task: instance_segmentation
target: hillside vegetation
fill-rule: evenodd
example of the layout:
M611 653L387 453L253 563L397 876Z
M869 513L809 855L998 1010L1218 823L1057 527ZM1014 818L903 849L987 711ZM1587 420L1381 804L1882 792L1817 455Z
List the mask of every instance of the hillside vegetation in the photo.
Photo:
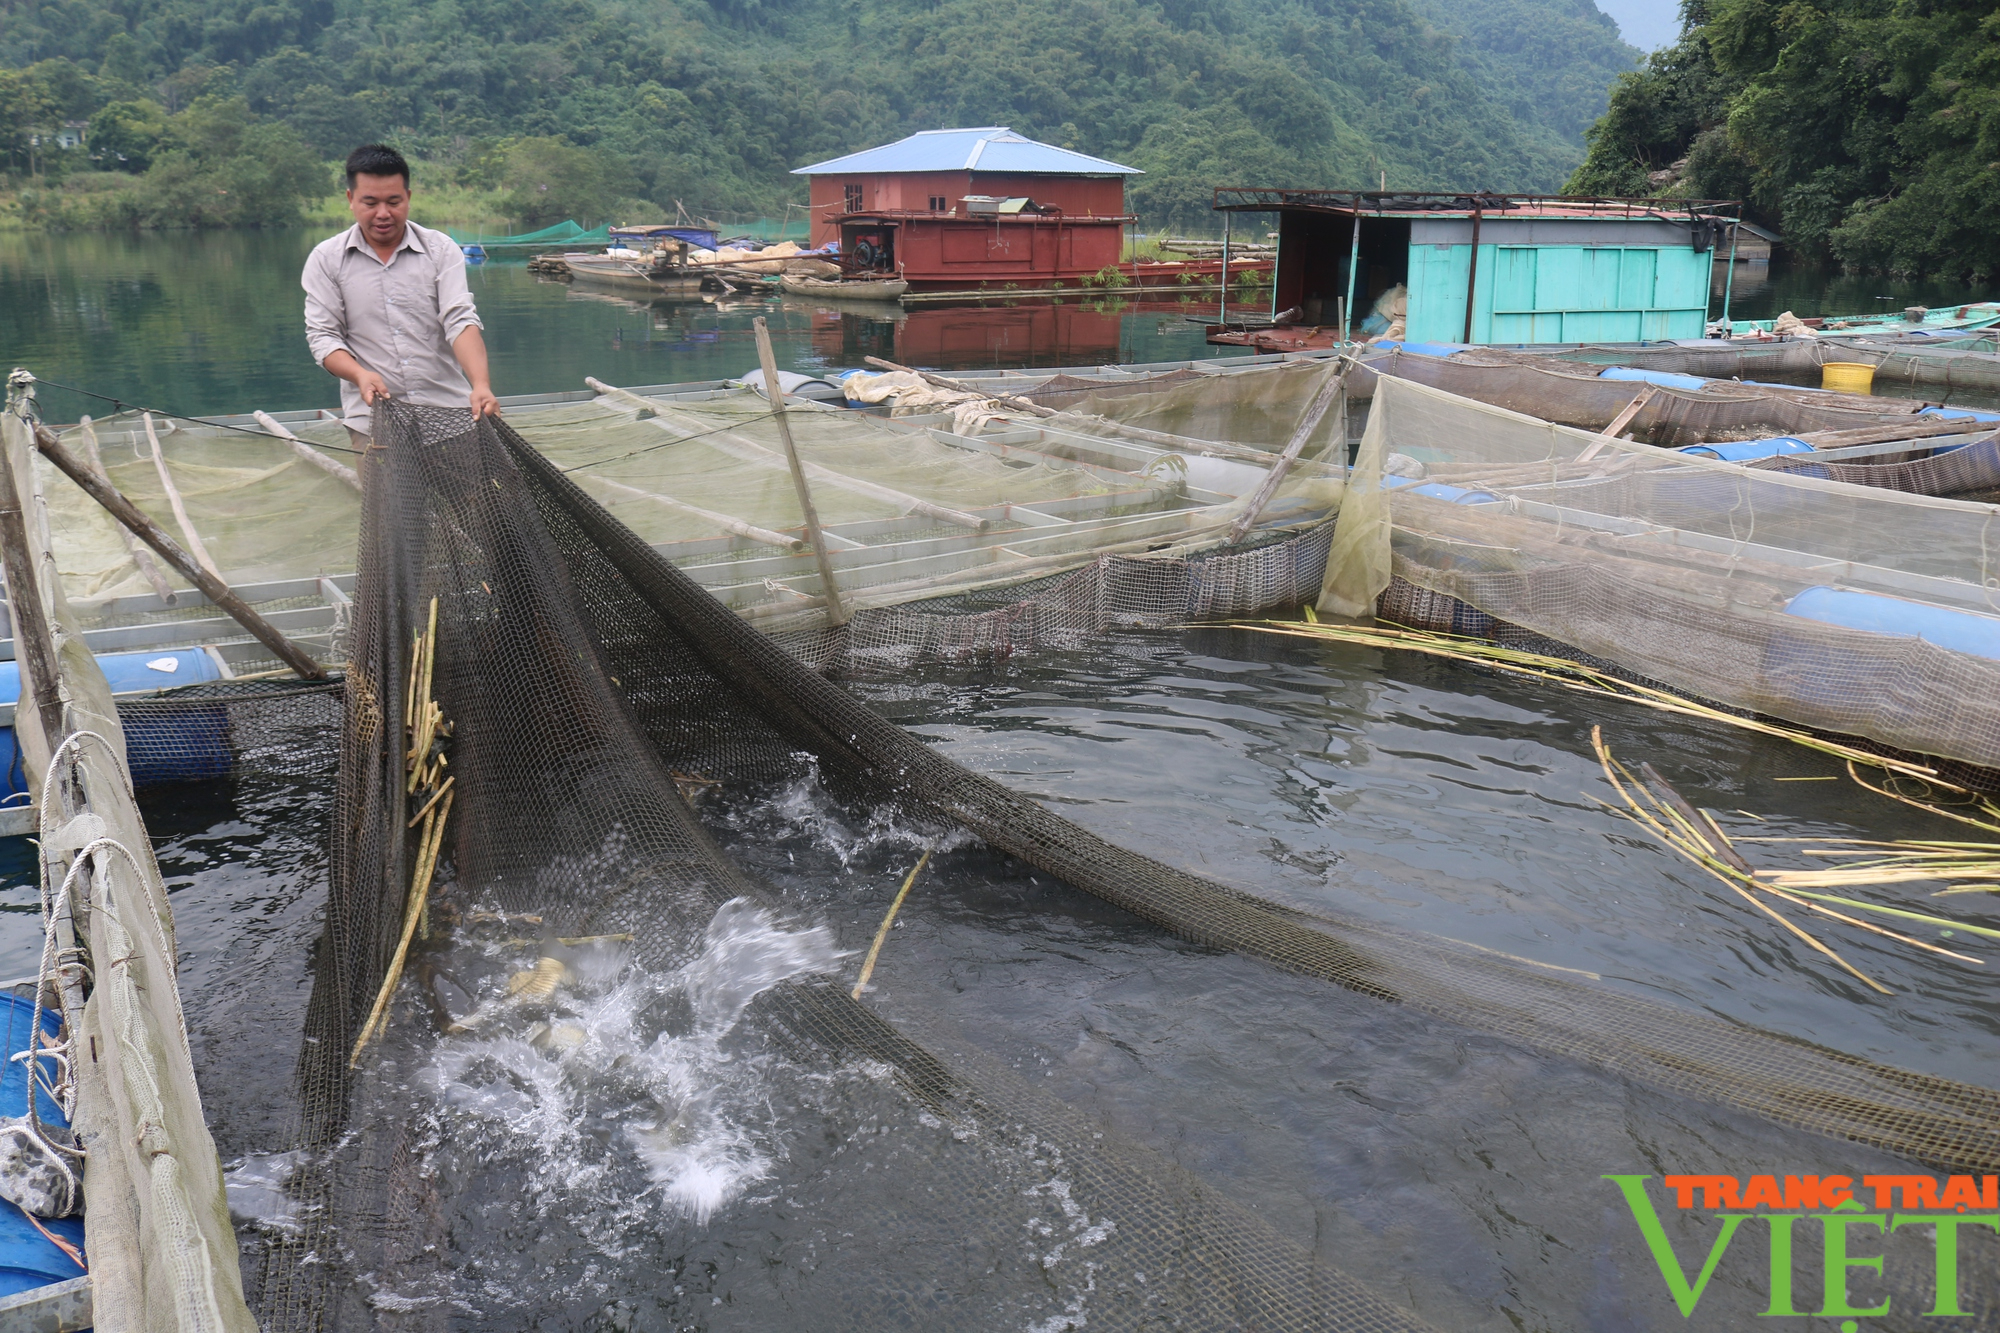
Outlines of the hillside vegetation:
M1604 106L1605 88L1638 56L1586 0L449 0L30 0L0 9L0 49L17 68L0 71L0 135L29 220L57 226L276 223L287 217L286 191L361 140L384 137L417 156L431 181L493 192L521 222L646 211L772 214L805 195L789 168L933 127L995 124L1142 168L1131 202L1151 225L1210 228L1209 190L1220 184L1358 186L1386 179L1398 189L1553 189L1583 157L1581 130ZM65 119L91 122L90 148L68 154L34 150L33 130ZM175 190L123 189L137 173Z
M1993 0L1683 0L1683 37L1616 85L1607 114L1589 131L1590 154L1568 184L1576 192L1662 192L1684 197L1745 198L1757 216L1781 229L1796 254L1894 274L1991 279L2000 269L2000 12Z

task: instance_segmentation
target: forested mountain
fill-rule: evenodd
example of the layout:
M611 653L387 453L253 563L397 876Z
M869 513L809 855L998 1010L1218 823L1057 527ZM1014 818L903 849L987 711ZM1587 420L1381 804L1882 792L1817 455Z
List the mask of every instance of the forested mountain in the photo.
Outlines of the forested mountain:
M1684 35L1618 84L1605 117L1590 132L1590 156L1569 182L1577 192L1663 192L1683 197L1746 198L1763 219L1781 229L1794 252L1863 269L1910 275L1994 277L2000 273L2000 8L1991 0L1683 0Z
M97 167L219 169L218 121L255 144L263 177L289 172L284 142L323 160L368 137L389 137L449 178L481 186L518 185L516 211L529 216L548 195L526 181L558 179L577 212L606 211L621 197L702 211L771 212L804 194L789 168L930 127L997 124L1146 169L1131 189L1134 206L1154 225L1212 226L1207 194L1214 184L1364 185L1382 178L1397 188L1553 189L1582 157L1581 128L1604 107L1604 91L1638 56L1586 0L50 0L5 0L0 23L0 119L17 173L32 168L25 137L39 122L96 119ZM198 103L209 121L205 150L176 125Z

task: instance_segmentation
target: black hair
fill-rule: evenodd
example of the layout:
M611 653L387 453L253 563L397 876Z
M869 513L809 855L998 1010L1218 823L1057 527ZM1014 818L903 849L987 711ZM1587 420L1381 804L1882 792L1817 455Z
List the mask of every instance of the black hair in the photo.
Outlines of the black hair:
M403 155L391 146L376 143L359 146L351 152L345 162L347 189L354 189L357 175L386 176L401 175L408 190L410 183L410 167Z

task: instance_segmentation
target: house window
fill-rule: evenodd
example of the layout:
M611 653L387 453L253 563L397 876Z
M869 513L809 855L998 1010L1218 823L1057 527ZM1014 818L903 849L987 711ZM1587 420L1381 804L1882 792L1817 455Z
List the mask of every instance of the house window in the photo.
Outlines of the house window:
M943 196L929 196L929 210L933 212L947 212L947 198Z
M845 211L850 213L862 211L863 206L863 187L857 183L849 183L844 186Z

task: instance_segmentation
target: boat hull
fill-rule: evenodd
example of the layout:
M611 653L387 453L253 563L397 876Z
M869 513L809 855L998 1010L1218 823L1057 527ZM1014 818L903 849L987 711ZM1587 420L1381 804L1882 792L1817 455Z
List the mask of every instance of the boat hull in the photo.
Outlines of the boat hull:
M699 275L685 274L657 275L639 265L617 260L606 263L593 263L582 257L566 257L568 272L574 280L599 286L669 295L696 294L703 288L703 278Z
M784 290L794 295L822 297L839 300L898 301L909 289L910 283L899 279L873 281L835 280L787 274L780 282Z

